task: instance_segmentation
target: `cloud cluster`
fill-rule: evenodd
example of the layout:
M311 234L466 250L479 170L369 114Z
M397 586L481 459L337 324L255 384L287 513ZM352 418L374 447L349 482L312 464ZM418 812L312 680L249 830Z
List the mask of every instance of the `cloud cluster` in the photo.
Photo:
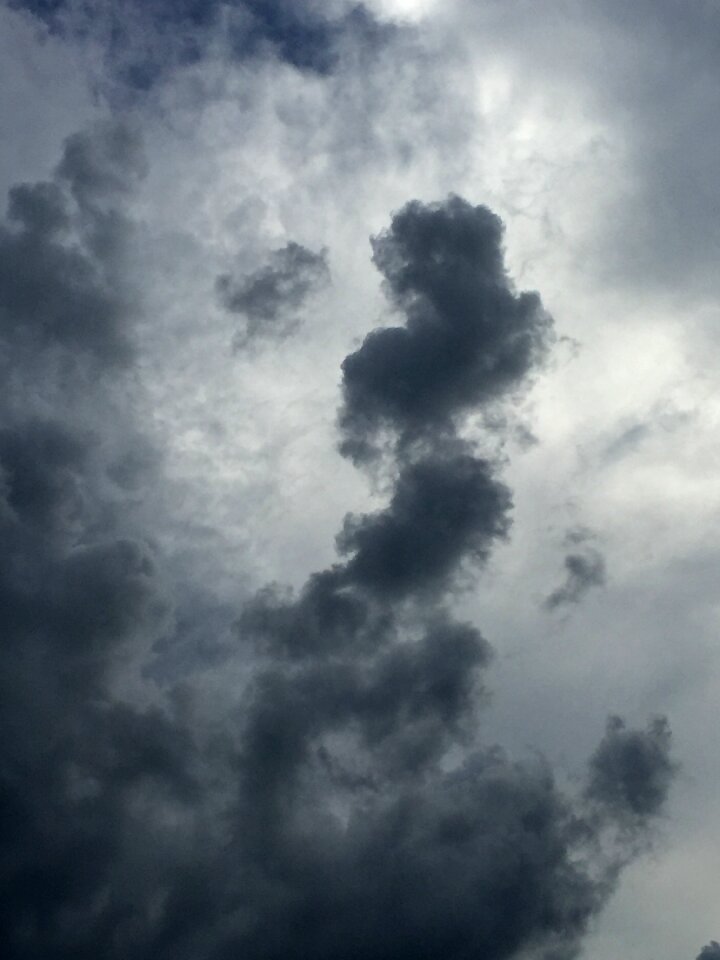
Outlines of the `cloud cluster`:
M426 205L414 200L393 217L390 229L373 240L374 262L385 278L385 289L392 305L405 316L405 325L378 329L369 334L360 348L343 362L342 452L360 462L373 455L374 444L383 428L396 432L401 445L423 439L431 433L452 432L457 417L471 408L487 404L520 387L546 351L552 324L536 292L516 294L503 266L502 225L498 217L485 207L474 207L460 197L450 197L446 203Z
M82 355L103 367L128 364L133 356L127 321L132 309L131 289L117 282L118 263L132 228L123 215L106 202L127 192L144 171L136 133L126 125L106 124L92 136L85 133L70 137L53 180L31 184L20 184L10 190L7 223L0 227L0 339L14 355L30 356L57 348L69 358Z
M473 625L454 621L444 601L465 561L482 562L509 527L510 491L496 478L497 466L477 457L456 430L471 404L496 403L504 392L517 390L543 355L551 327L536 295L514 295L503 269L499 221L487 210L454 197L428 207L415 200L394 217L392 229L375 243L375 258L388 280L388 293L407 318L407 327L376 331L343 365L342 451L356 461L367 460L379 429L386 430L394 453L396 477L387 508L374 514L346 518L337 545L347 559L311 576L297 597L269 587L247 604L238 631L265 659L255 678L244 727L242 756L245 833L265 897L252 914L257 922L248 938L236 937L235 947L251 957L450 957L570 954L603 904L628 853L606 854L602 837L620 830L639 842L671 781L668 729L660 720L645 734L613 722L590 764L585 798L563 797L546 766L520 766L478 740L477 710L490 649Z
M339 64L339 52L347 43L367 52L384 45L394 32L390 25L379 22L363 3L342 3L333 10L325 10L313 0L162 0L106 0L90 5L74 0L10 0L12 6L26 11L45 22L53 31L65 35L94 36L101 42L107 68L116 81L139 93L147 91L178 68L198 63L218 41L232 63L272 57L297 69L322 76L333 71Z
M374 245L393 306L405 312L406 326L374 332L344 364L342 439L344 453L362 463L384 430L392 450L393 487L385 509L346 518L337 541L342 559L310 577L296 597L273 585L259 592L239 613L234 642L247 679L227 713L200 702L191 680L151 703L118 682L128 651L173 638L172 595L160 548L133 530L126 439L132 431L133 298L122 261L134 227L122 207L143 167L140 146L127 126L109 125L68 139L55 179L14 189L1 244L16 267L0 276L2 358L14 361L0 432L0 588L2 753L0 757L0 939L10 960L122 958L256 960L472 957L569 956L610 893L621 862L602 843L607 834L642 836L662 805L672 774L667 726L660 720L643 733L614 720L590 762L584 795L564 795L545 763L519 764L479 739L477 717L491 648L475 626L452 617L448 601L462 571L482 564L509 529L511 497L495 463L479 457L459 432L463 414L519 390L545 352L551 326L536 294L515 294L504 271L498 218L455 197L438 204L409 203ZM304 296L301 279L277 280L277 263L242 287L246 303L276 311ZM125 398L110 414L107 395Z
M716 960L720 955L720 944L716 941L712 940L709 944L705 945L701 950L697 960Z
M308 298L330 280L326 251L316 253L293 241L271 252L266 265L251 273L238 278L228 274L221 274L216 281L216 290L224 307L231 312L245 315L245 328L236 336L235 345L237 349L257 338L284 338L297 329L300 323L298 312Z

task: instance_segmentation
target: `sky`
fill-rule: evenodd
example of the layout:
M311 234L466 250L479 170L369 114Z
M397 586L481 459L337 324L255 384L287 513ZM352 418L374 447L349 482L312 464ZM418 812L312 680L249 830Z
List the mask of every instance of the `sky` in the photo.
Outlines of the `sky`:
M0 691L0 939L10 960L572 960L719 960L720 755L717 749L720 414L720 188L720 6L713 0L205 0L0 0L0 369Z

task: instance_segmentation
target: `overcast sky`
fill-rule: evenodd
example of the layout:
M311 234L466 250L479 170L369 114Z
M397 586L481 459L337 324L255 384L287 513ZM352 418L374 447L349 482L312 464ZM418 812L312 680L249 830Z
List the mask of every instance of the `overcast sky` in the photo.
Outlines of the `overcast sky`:
M0 375L0 723L0 937L12 960L512 960L719 960L720 753L718 749L720 473L720 5L705 0L0 0Z

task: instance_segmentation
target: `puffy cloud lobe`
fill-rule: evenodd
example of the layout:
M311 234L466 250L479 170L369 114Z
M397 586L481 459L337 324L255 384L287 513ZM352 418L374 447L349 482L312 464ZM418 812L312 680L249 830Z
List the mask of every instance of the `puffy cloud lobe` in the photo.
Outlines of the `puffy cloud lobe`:
M348 562L345 571L347 579L379 595L394 596L445 586L461 560L469 555L480 561L486 558L494 540L505 535L509 526L508 513L511 504L510 491L495 479L490 465L465 453L448 458L426 458L402 467L389 507L381 513L359 517L348 516L338 540L340 551L355 554Z
M54 181L16 186L10 191L7 225L0 225L0 339L16 350L39 351L55 345L73 356L79 353L103 367L125 365L133 358L128 333L131 297L117 280L114 261L129 237L130 227L119 214L100 208L99 201L127 191L142 170L141 152L135 136L122 124L109 122L88 133L76 134L69 138ZM66 184L84 216L75 216L75 229L71 231L70 200L66 192Z
M246 328L236 336L235 347L241 347L253 338L286 337L299 326L298 312L308 298L330 280L326 252L316 253L295 242L289 242L286 246L271 253L265 266L239 280L226 273L217 278L216 287L225 308L232 312L245 315Z
M155 804L186 805L191 793L190 746L184 731L157 712L147 712L113 701L107 687L115 658L133 637L158 628L165 610L148 549L140 543L116 538L106 524L94 530L100 512L87 466L91 446L56 424L36 422L3 431L0 440L4 501L0 524L3 549L0 564L0 628L4 639L0 662L0 720L4 733L0 764L0 845L4 851L0 868L0 936L9 958L91 956L97 949L108 950L126 909L119 876L129 870L139 896L143 873L131 865L126 837L154 833L143 842L157 853L162 827L149 830L136 808L148 791L166 799Z
M273 586L260 591L246 606L239 620L239 631L276 655L298 658L352 647L360 651L374 648L391 637L395 618L391 605L408 597L437 598L452 582L462 561L469 557L478 563L486 560L494 540L505 536L509 527L510 492L495 478L490 463L458 452L451 458L427 458L403 466L387 509L365 516L347 516L337 540L340 552L351 555L347 562L311 576L297 599Z
M247 934L232 939L218 957L231 957L239 950L250 958L315 956L328 960L341 956L359 960L377 956L418 958L482 956L492 958L510 957L528 947L534 955L546 955L556 948L571 951L603 899L600 886L582 871L568 810L546 771L513 766L498 752L476 753L460 768L449 774L436 774L407 787L394 796L371 799L353 815L343 831L330 822L307 843L292 835L273 850L272 866L265 875L266 912L255 914Z
M471 625L456 623L440 614L418 639L388 646L375 655L358 657L356 653L308 660L301 669L274 667L259 675L245 731L244 780L253 791L261 789L267 799L284 795L295 786L295 777L301 766L310 762L312 748L321 748L326 759L332 752L321 745L323 736L345 730L359 731L366 748L374 751L364 759L374 779L384 773L392 780L409 768L416 773L432 759L437 759L473 708L471 694L475 691L477 670L486 665L490 655L489 645ZM356 756L348 758L354 766L359 760Z
M231 33L232 48L236 57L244 58L269 49L280 59L301 70L308 70L322 75L332 72L340 64L338 50L342 42L350 38L360 49L371 50L384 45L394 32L392 28L379 22L368 8L362 3L353 4L340 14L331 15L310 3L299 3L288 0L273 3L266 0L245 0L241 9L244 14Z
M720 960L720 944L716 941L712 940L709 944L704 946L701 950L696 960Z
M394 618L391 611L379 608L371 603L369 598L348 587L343 568L338 565L327 570L313 574L302 588L296 600L289 591L273 586L263 588L245 605L238 622L239 633L245 638L252 638L260 649L275 656L298 658L330 653L349 646L359 650L373 649L384 642L393 629Z
M103 499L104 456L114 457L111 429L101 444L91 431L72 425L93 409L112 377L132 355L123 329L125 293L115 267L90 248L89 234L97 229L96 205L107 205L117 193L117 177L92 177L90 161L78 166L74 143L90 156L102 157L115 128L106 126L69 141L64 175L46 183L17 185L9 194L9 224L1 231L4 269L0 274L3 356L11 365L0 408L0 588L0 722L4 738L0 758L0 940L8 958L88 957L122 948L124 919L142 915L153 858L175 863L177 844L167 821L187 810L193 793L193 745L182 726L157 709L145 710L117 701L110 691L114 665L132 640L159 631L167 609L150 548L123 532L121 518ZM73 375L89 360L107 376L87 382ZM68 175L85 207L79 215L64 187ZM117 156L110 164L117 173L125 168L125 159ZM52 419L41 389L53 398ZM130 892L122 878L132 878ZM64 363L51 362L60 352Z
M608 722L607 732L590 761L591 776L587 791L588 796L609 808L617 816L628 815L639 818L651 817L660 811L676 769L669 756L670 732L666 718L655 718L646 731L628 730L620 717L612 717Z
M72 434L53 422L33 420L19 428L0 430L0 469L2 478L3 516L14 518L45 532L59 525L65 526L78 502L82 467L86 458L88 441Z
M453 195L443 203L426 205L414 200L393 217L390 229L373 240L374 262L385 278L385 289L393 305L406 316L406 326L377 329L367 336L361 348L343 362L342 453L360 462L373 454L373 443L382 427L398 432L402 442L451 428L454 420L471 407L491 402L518 388L544 354L552 325L536 293L515 294L503 267L501 220L485 207L472 205Z
M363 460L381 428L397 439L397 475L387 508L371 515L347 518L336 542L348 559L310 577L296 599L274 587L262 591L246 606L238 627L272 661L256 675L246 714L240 756L239 857L253 866L248 886L264 892L244 908L252 919L221 948L217 956L279 957L450 957L573 954L590 919L601 909L627 856L602 853L605 832L642 832L646 819L659 811L672 774L667 727L659 720L647 733L626 730L615 720L592 760L586 798L563 799L547 770L512 764L499 749L479 749L475 721L480 691L479 674L489 661L489 646L472 626L455 622L438 604L466 558L485 560L494 541L507 533L510 492L496 479L493 465L474 456L454 433L455 417L467 407L520 386L520 378L541 355L548 322L543 314L535 330L513 327L517 304L502 271L498 222L489 212L452 198L446 205L409 205L376 251L391 293L408 315L407 329L375 332L344 364L343 451ZM477 313L467 308L468 292L479 289L491 332L476 337ZM470 364L477 376L483 349L486 380L476 384L461 363L458 342L478 348ZM403 403L396 401L398 354L413 373ZM465 758L447 770L454 749ZM394 338L412 345L393 353ZM431 398L422 395L423 370ZM499 317L511 327L506 340Z
M599 551L591 547L586 547L583 552L576 552L568 554L565 558L566 579L564 583L550 594L545 601L545 607L550 610L569 604L578 603L592 587L605 585L606 576L605 559Z

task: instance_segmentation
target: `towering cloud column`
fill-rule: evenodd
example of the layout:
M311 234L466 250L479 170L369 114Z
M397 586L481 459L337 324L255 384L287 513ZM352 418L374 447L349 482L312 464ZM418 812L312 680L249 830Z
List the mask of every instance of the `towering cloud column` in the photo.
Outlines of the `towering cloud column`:
M641 848L648 821L660 810L673 772L667 724L656 719L645 732L629 730L615 717L592 760L585 794L573 798L561 796L546 765L524 766L509 761L500 748L482 746L476 724L481 671L490 661L490 647L472 624L455 622L447 607L448 592L467 564L482 565L496 540L509 534L511 499L494 463L478 456L462 432L464 414L490 410L525 387L552 340L552 324L536 293L515 293L503 266L501 221L488 210L454 197L432 206L413 201L394 216L389 230L373 240L374 260L384 276L387 296L406 323L373 331L343 365L343 404L340 412L341 452L357 464L385 470L393 479L388 506L374 515L347 516L336 542L345 560L311 577L295 600L267 588L247 606L239 623L242 636L253 640L264 659L247 712L240 763L239 858L254 865L247 928L234 941L245 957L269 958L452 958L569 955L611 891L620 867Z

